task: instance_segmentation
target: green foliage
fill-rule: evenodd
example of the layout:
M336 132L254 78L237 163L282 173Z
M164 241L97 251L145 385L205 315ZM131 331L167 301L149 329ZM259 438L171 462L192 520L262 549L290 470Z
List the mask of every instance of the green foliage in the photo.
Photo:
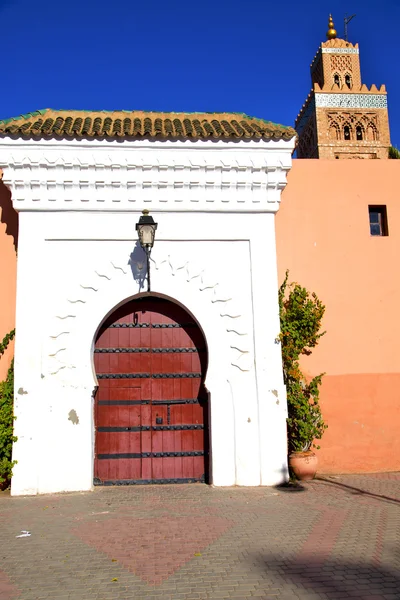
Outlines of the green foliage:
M0 344L0 356L2 356L7 348L11 340L12 341L14 339L15 335L15 330L12 330L8 335L7 333Z
M0 486L9 482L12 475L12 469L15 463L12 459L12 444L17 439L13 434L13 424L15 418L13 414L14 378L14 366L13 361L8 371L5 381L0 382ZM0 356L3 355L9 343L15 336L15 330L6 335L0 345Z
M390 159L400 159L400 152L398 148L391 146L389 149L389 155L388 155Z
M296 283L288 284L289 271L286 271L285 278L279 290L279 302L281 331L279 339L282 345L282 352L284 380L287 389L288 415L287 423L289 452L309 450L312 446L318 448L313 441L321 438L327 426L323 421L319 401L319 387L322 381L323 373L307 382L300 368L299 360L302 355L309 355L325 332L320 333L322 319L326 308L314 293L310 293L303 287Z

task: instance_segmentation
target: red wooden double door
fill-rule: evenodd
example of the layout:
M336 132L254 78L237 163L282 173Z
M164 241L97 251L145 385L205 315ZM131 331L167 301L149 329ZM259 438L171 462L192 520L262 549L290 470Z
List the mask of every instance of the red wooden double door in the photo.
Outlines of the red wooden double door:
M95 399L95 449L94 484L101 485L164 483L187 483L208 481L208 418L207 395L203 383L207 365L207 355L204 336L193 318L181 307L167 300L155 297L146 296L125 304L110 316L101 328L95 346L95 365L99 386Z

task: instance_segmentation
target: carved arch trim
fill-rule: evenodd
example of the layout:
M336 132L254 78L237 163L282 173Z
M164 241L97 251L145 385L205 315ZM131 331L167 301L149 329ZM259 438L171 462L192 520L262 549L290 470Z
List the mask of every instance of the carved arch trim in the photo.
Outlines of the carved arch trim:
M134 290L132 270L118 261L110 261L81 279L51 319L48 336L45 341L44 363L43 370L52 380L57 379L68 385L98 386L93 364L93 350L95 338L102 323L114 310L126 302L142 295L139 289ZM251 328L244 311L225 287L203 268L191 262L183 261L176 257L169 256L165 259L159 261L151 259L153 272L157 272L162 277L155 278L154 292L167 296L183 305L198 321L205 334L208 345L210 337L217 338L223 356L220 360L236 371L250 371L254 365ZM164 286L165 281L169 281L169 285ZM208 380L211 369L209 364Z
M341 132L339 124L336 121L332 121L329 126L329 130L328 135L329 135L329 139L333 141L339 141L341 138Z

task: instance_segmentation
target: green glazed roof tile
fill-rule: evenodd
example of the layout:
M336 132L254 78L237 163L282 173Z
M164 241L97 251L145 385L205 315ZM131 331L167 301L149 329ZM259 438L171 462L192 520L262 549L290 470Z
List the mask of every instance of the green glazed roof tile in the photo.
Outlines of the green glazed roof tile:
M281 139L288 140L296 136L295 129L239 113L171 113L140 111L88 111L44 109L0 121L0 134L26 138L47 138L51 137L88 138L98 137L103 138L132 138L143 137L204 139L208 138L233 139Z

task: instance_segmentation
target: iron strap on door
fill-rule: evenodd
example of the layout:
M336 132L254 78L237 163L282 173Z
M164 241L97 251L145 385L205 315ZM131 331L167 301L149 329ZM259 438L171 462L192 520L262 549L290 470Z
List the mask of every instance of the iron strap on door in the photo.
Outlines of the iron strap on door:
M199 483L205 483L205 476L204 474L199 478L177 478L155 479L147 479L135 480L131 479L121 480L107 480L103 481L96 477L94 478L93 482L95 486L134 485L140 485L163 484L176 484Z
M190 347L182 348L151 348L125 347L121 347L117 348L113 347L114 348L96 348L94 352L97 353L198 353L200 349Z
M154 426L149 425L126 427L97 427L97 431L101 433L133 432L148 431L172 431L195 430L204 430L204 425L197 424L195 425L158 425L160 426L152 425Z
M161 323L114 323L110 325L109 324L108 328L150 328L159 329L159 328L163 329L176 328L197 327L196 323L187 323L183 324L173 323L167 323L169 324Z
M152 404L157 406L164 405L170 406L171 405L194 404L200 404L199 398L191 398L189 399L160 400L157 399L153 400L148 399L144 400L99 400L97 405L106 406L115 406L146 405Z
M131 453L121 453L99 454L98 453L97 458L101 460L108 459L134 459L147 458L182 457L191 457L204 456L204 451L188 451L186 452L153 452Z
M117 373L97 374L97 379L144 379L148 378L157 379L173 379L196 378L201 378L201 373L196 373L192 372L190 373L156 373L152 374L148 373Z

